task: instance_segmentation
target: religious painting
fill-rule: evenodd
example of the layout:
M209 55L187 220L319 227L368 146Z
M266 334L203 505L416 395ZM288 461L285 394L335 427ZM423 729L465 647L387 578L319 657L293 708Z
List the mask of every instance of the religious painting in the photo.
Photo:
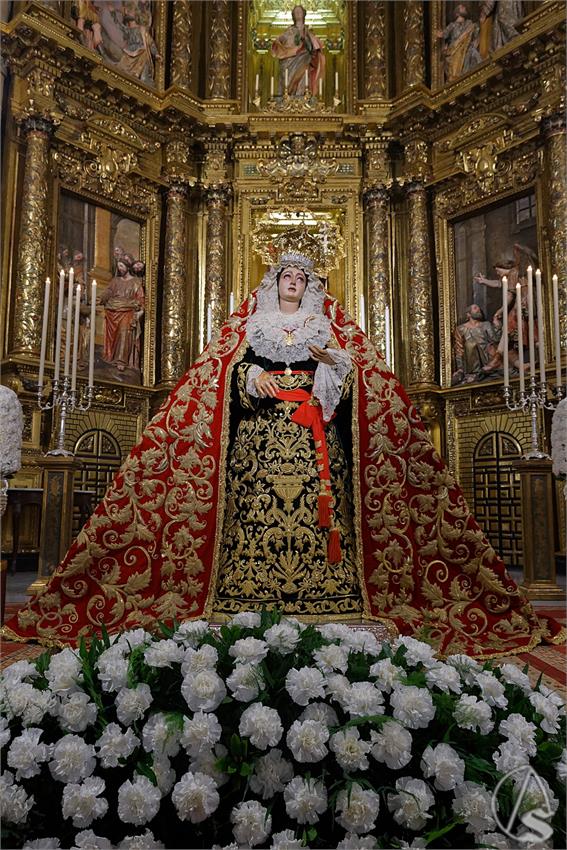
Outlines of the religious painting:
M440 59L441 71L440 78L442 83L450 83L468 72L520 34L522 21L534 4L520 0L468 0L464 3L457 0L446 0L442 5L439 27L434 34L436 49Z
M82 43L88 48L98 53L110 65L115 69L131 76L151 86L155 85L155 61L160 58L155 39L155 29L153 19L153 3L149 0L76 0L72 7L72 16L80 33Z
M296 99L309 101L312 107L318 103L323 107L337 107L342 100L346 87L346 62L345 49L346 5L344 0L307 0L302 4L282 4L280 0L254 0L251 11L251 44L249 68L250 101L258 107L277 111L290 100Z
M503 278L506 277L510 376L518 375L518 333L516 295L519 290L522 300L522 314L527 294L527 269L530 265L535 269L539 264L537 239L536 194L533 191L454 222L453 233L455 272L456 314L452 331L452 352L453 358L451 384L458 385L503 377L503 311L504 307ZM523 340L527 340L527 334L523 332Z
M95 379L138 385L143 383L143 352L144 320L146 309L145 280L145 264L142 247L142 225L137 221L94 204L70 193L62 192L60 198L58 233L57 272L59 278L62 271L67 282L72 267L75 285L81 283L81 301L78 352L78 375L87 377L92 298L96 301L96 314L94 368Z

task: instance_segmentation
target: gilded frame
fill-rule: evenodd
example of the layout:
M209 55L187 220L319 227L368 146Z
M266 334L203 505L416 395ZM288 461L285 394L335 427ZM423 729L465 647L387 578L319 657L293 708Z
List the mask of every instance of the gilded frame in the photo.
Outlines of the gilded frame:
M160 220L161 216L159 200L156 193L148 191L148 184L145 182L146 198L149 202L149 208L144 209L138 197L138 204L134 205L133 200L139 190L134 179L123 178L120 185L112 198L83 186L78 188L72 174L66 180L61 173L54 182L52 213L52 235L48 265L53 281L57 280L57 255L59 243L59 228L62 193L69 194L98 208L134 221L140 225L140 258L145 264L146 270L144 283L145 293L145 307L143 341L141 352L141 384L109 380L100 377L95 373L96 384L129 388L152 388L156 381L156 344L158 335L157 324L157 260L159 248ZM55 315L52 313L50 325L52 332L52 349L54 344ZM124 192L125 201L118 200L120 189Z
M457 308L457 287L455 237L455 226L457 222L488 210L498 205L508 203L534 192L536 201L536 232L540 263L544 277L548 277L548 252L543 224L543 188L541 176L539 172L532 181L521 186L510 185L501 191L482 196L482 192L468 192L463 188L468 182L474 189L474 178L470 177L461 179L461 188L455 194L455 186L438 193L435 199L435 238L439 299L440 380L442 388L451 388L452 368L452 335L459 319ZM449 197L456 195L466 198L463 204L458 210L451 207ZM546 336L549 340L549 305L546 300L544 307L544 320L546 327ZM467 386L477 387L489 382L468 385L458 384L452 389L463 389ZM496 378L496 383L501 382L502 378Z

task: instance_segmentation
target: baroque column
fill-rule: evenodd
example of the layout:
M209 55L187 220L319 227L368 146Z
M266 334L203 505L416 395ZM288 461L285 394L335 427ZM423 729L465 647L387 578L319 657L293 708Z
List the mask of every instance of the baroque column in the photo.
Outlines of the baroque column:
M386 341L391 335L391 313L388 263L389 245L388 233L389 199L388 189L382 184L377 184L367 189L364 196L366 217L368 224L368 306L369 337L385 358L387 348ZM386 323L388 313L390 317L390 323Z
M386 61L385 46L385 0L366 0L364 7L364 34L365 38L364 49L364 98L369 99L379 99L387 97Z
M15 299L13 321L12 352L39 356L41 337L47 240L49 149L53 123L43 117L31 116L22 121L22 128L26 138L26 155L21 207L20 231L15 288Z
M185 370L185 344L187 329L187 219L188 215L187 202L189 187L195 184L196 178L191 169L189 146L184 142L175 139L166 146L166 171L170 184L166 199L166 219L164 285L162 309L161 383L174 384L181 376Z
M549 214L548 223L551 258L551 272L559 276L559 298L560 334L562 350L567 351L567 252L566 248L567 232L567 153L565 116L561 113L544 120L543 128L545 139L545 153L547 176L547 181L549 188Z
M216 332L225 320L227 315L227 291L225 274L226 270L226 217L229 199L229 190L227 186L219 186L208 189L206 196L207 222L206 251L205 308L211 307L211 333Z
M192 62L191 49L193 30L193 14L191 2L187 0L174 0L173 6L171 80L173 84L189 89L192 83Z
M422 0L405 0L403 12L404 27L403 64L404 88L424 82L425 71L424 48L424 12Z
M433 384L435 379L434 344L433 330L434 326L431 284L431 265L426 190L423 182L417 180L411 182L408 186L409 220L409 261L408 265L409 289L408 324L410 346L409 369L410 384Z
M210 99L228 99L230 95L231 69L230 20L230 5L228 0L211 0L210 5L211 12L210 21L209 46L210 44L208 89Z

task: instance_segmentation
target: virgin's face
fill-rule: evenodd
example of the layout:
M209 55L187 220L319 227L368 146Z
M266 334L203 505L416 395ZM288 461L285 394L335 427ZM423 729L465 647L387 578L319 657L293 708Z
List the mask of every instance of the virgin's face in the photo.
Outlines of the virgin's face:
M284 301L297 304L298 308L306 288L306 277L304 271L298 268L291 266L283 269L279 279L278 290L280 302Z

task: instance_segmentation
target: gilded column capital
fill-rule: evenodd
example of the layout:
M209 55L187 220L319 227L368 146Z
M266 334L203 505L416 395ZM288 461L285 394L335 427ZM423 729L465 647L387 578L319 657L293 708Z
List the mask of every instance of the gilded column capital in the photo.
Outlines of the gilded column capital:
M405 165L404 171L406 184L423 183L429 179L431 174L430 149L430 145L426 140L419 138L409 139L404 145Z
M230 3L226 0L211 0L210 5L209 62L208 92L211 99L228 99L230 95L231 65L230 24Z
M194 186L197 182L196 168L191 155L191 146L186 142L179 140L172 140L165 146L165 158L164 169L165 175L171 186L175 185Z
M10 66L14 71L14 81L11 102L14 118L17 123L22 124L29 119L42 119L55 127L61 122L62 113L55 99L55 86L61 71L45 61L34 57L30 62L25 63L10 61Z
M228 206L228 204L232 196L232 188L229 183L206 188L205 193L206 204L208 209L221 209Z
M214 141L210 140L205 143L205 155L202 168L201 181L202 185L206 190L225 187L229 184L227 163L228 143L224 140Z
M541 124L543 134L546 139L558 134L565 134L567 127L566 116L562 113L556 113L551 115L544 117Z
M25 136L32 132L43 133L46 137L50 138L56 127L56 122L52 119L37 115L29 115L21 118L19 122L22 131Z
M388 185L383 183L368 183L363 190L363 199L366 210L374 207L383 205L388 203L390 199L390 190L391 184Z

